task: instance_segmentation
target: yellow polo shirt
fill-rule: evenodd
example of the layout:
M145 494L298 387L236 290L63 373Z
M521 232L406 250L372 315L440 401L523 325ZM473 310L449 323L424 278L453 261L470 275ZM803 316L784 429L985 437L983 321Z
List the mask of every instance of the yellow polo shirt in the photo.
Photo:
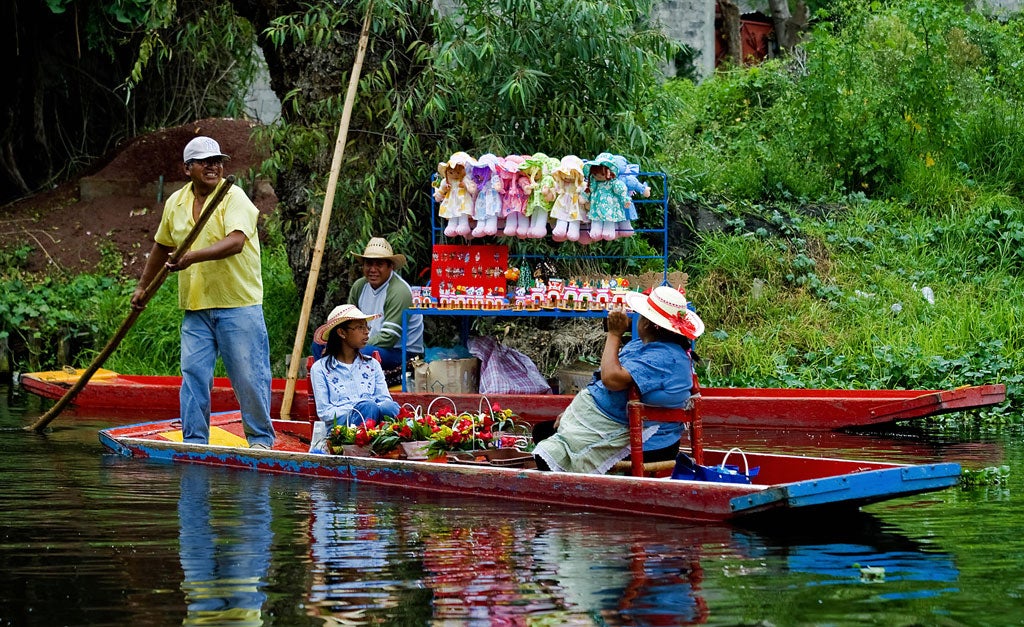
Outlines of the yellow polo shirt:
M257 231L258 210L239 186L233 184L192 245L191 250L198 250L214 244L236 230L244 234L247 240L241 252L224 259L197 263L178 273L179 305L182 309L193 310L240 307L262 304L263 293L260 258L260 249ZM195 224L192 215L192 206L195 199L192 182L167 198L159 227L154 238L157 243L174 248L184 240Z

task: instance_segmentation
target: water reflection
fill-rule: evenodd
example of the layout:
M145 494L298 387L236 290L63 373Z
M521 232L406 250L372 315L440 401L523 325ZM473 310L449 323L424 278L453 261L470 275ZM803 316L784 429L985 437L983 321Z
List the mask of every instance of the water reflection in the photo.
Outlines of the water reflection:
M269 567L273 534L271 528L270 477L256 473L234 473L233 481L218 483L218 489L214 490L210 475L217 470L199 465L183 465L181 469L181 488L178 508L180 532L180 559L184 577L181 587L186 596L187 614L183 625L231 624L236 625L263 625L262 608L267 597L264 590Z

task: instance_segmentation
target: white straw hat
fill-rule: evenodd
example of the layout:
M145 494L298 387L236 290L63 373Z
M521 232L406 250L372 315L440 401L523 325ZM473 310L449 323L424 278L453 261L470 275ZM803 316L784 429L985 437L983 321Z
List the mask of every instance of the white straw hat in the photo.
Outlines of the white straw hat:
M369 321L380 317L380 314L373 315L369 315L362 312L354 305L346 304L334 308L328 318L327 322L317 328L314 334L314 341L319 344L323 345L327 343L328 338L332 330L339 325L350 320L362 320Z
M388 259L392 262L395 272L406 264L406 257L401 254L395 254L389 242L383 238L376 237L370 239L365 248L363 254L352 253L355 258L362 259Z
M631 292L626 295L627 304L630 308L660 327L684 336L692 340L696 339L705 331L705 325L698 315L686 307L687 302L683 293L669 286L660 286L653 289L649 296L641 293Z

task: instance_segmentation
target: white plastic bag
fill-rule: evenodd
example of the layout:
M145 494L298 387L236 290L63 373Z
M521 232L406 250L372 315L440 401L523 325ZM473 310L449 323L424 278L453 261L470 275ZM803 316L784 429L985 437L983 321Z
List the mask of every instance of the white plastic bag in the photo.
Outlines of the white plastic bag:
M313 424L309 453L318 454L326 454L329 452L327 446L327 423L321 420L316 420Z

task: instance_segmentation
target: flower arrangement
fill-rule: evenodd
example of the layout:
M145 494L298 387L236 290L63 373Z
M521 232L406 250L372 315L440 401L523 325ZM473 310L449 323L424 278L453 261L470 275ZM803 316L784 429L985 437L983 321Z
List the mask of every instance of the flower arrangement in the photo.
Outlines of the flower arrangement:
M519 440L506 443L501 434L517 433L522 434L526 428L516 424L514 411L495 404L476 412L457 412L453 406L441 405L435 413L424 412L409 405L404 406L396 417L385 417L378 421L369 420L355 426L335 423L328 433L328 442L333 452L340 452L344 445L355 445L367 448L372 455L383 456L393 451L403 442L427 442L426 452L430 458L439 457L450 451L468 451L513 445L522 439L522 435L518 436Z

